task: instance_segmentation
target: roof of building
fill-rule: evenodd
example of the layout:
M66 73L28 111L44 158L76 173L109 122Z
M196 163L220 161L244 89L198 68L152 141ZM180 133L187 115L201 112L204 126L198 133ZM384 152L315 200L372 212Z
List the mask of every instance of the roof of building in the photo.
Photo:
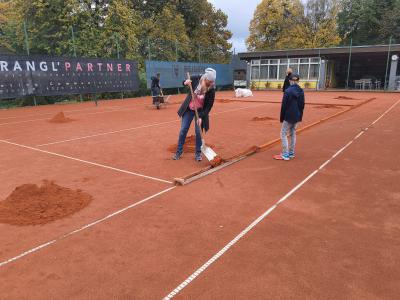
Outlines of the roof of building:
M247 52L239 53L238 56L243 60L247 60L251 59L268 57L269 58L291 57L320 56L327 56L349 54L350 50L350 46L340 46L342 47L321 48L299 49L276 50L262 51ZM352 54L359 54L363 53L378 54L388 53L389 47L391 52L400 52L400 44L394 44L390 45L377 45L359 46L355 46L351 47Z
M246 62L242 60L239 59L241 58L237 55L233 55L231 59L231 64L234 70L246 70L247 66Z

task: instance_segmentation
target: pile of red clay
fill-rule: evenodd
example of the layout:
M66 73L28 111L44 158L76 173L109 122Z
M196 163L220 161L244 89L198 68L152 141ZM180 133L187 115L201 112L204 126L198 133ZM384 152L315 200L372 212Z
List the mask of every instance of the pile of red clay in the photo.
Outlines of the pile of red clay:
M221 157L217 155L214 159L210 161L210 164L213 168L218 166L225 162L225 160L221 158Z
M49 122L54 123L67 123L73 121L73 119L69 118L66 117L62 111L60 112L53 117L53 118L49 120Z
M339 96L337 97L333 99L351 100L358 100L358 99L346 96Z
M332 108L337 109L341 109L342 107L335 104L326 104L322 105L317 105L313 107L317 109Z
M196 147L196 140L195 135L189 135L191 136L187 136L185 142L183 151L187 153L195 153ZM175 153L177 149L177 144L176 144L168 146L168 150L172 153ZM212 148L215 147L215 146L211 144L208 144L206 145Z
M37 225L42 225L71 215L83 209L92 201L92 197L88 194L79 190L72 190L68 188L62 187L50 181L43 181L42 186L31 184L25 184L18 187L4 200L0 202L0 223L20 226Z
M268 117L269 116L266 116L262 117L255 117L251 120L254 121L276 121L276 118Z

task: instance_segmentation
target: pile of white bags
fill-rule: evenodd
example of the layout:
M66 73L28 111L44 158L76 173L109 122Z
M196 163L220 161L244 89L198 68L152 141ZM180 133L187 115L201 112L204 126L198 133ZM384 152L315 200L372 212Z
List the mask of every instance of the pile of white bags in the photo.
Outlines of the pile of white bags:
M245 89L239 88L235 90L235 95L237 98L244 97L252 97L253 95L252 91L248 89Z

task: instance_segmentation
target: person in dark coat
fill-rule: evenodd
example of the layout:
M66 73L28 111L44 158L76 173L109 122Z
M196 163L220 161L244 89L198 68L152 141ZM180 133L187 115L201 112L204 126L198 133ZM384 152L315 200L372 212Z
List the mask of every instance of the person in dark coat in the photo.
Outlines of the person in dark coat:
M281 108L280 121L282 124L281 131L282 149L282 153L274 156L274 159L287 161L295 157L296 130L298 123L302 121L305 102L304 92L302 88L298 85L300 78L298 74L291 74L289 78L290 83L290 87L286 89L283 98ZM290 136L290 146L288 143L288 133Z
M183 153L183 148L186 138L189 129L192 121L195 116L195 107L197 110L200 118L195 122L196 142L196 150L195 157L196 161L202 161L201 148L202 143L200 134L200 130L204 130L206 133L209 129L209 114L213 106L215 97L215 91L216 71L208 67L203 75L191 76L190 80L183 81L183 85L188 86L191 82L195 96L193 100L190 90L185 100L182 104L178 111L178 114L182 119L181 127L179 135L177 150L173 158L175 160L179 160Z
M152 80L151 86L152 97L156 97L160 96L161 87L160 86L160 73L157 73L156 76L151 77L151 82Z
M288 87L290 87L290 83L289 78L292 73L293 72L291 68L288 68L287 70L287 74L285 78L282 91L285 92Z

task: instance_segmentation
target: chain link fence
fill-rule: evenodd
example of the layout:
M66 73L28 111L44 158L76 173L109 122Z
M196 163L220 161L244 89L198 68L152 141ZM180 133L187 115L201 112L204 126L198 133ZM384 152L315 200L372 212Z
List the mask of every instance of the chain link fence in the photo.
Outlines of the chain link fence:
M94 44L89 42L83 43L81 42L86 39L72 26L68 28L68 38L63 40L62 46L54 47L54 41L47 41L44 43L45 38L30 35L30 30L26 22L22 24L16 25L16 31L10 32L0 31L1 44L7 44L13 51L0 46L0 55L9 54L25 55L29 56L36 55L45 55L65 57L100 58L108 58L129 59L138 61L140 86L139 91L135 92L104 93L54 96L26 96L15 99L0 100L0 107L6 107L50 104L64 102L71 102L88 101L100 99L119 99L151 95L147 86L145 64L145 60L168 61L177 61L209 63L229 63L231 59L232 53L226 49L213 45L205 47L204 45L188 43L176 40L168 40L147 38L139 40L136 49L130 49L117 32L106 40L102 40L101 44ZM177 93L176 89L165 90L165 94L172 93ZM38 47L37 39L42 43ZM19 39L14 35L19 32Z

